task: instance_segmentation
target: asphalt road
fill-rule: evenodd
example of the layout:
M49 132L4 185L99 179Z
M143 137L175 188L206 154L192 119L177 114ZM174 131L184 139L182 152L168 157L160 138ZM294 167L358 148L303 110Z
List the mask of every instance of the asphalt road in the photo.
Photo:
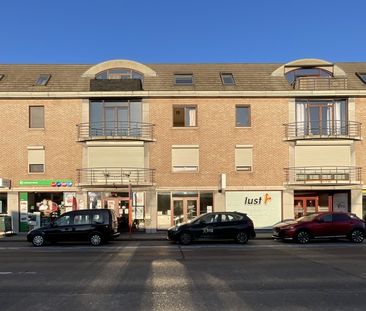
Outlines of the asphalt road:
M200 310L366 310L366 243L357 245L346 242L318 242L303 246L290 243L262 240L255 240L244 246L228 243L197 244L183 247L163 241L125 242L114 242L102 247L91 247L85 244L65 244L39 248L35 248L26 243L0 242L0 311L12 310L16 311L25 310L39 311L48 310Z

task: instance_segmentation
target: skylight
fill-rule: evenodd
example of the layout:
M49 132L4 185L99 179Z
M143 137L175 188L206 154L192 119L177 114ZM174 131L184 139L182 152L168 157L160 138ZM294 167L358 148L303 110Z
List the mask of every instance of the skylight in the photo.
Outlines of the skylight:
M37 80L36 81L36 85L40 86L44 86L47 85L48 81L50 80L51 76L50 74L40 74Z
M365 85L366 83L366 73L362 73L358 72L356 74L361 80Z
M223 85L234 85L235 83L235 81L232 73L221 73L220 76L221 76L221 80Z

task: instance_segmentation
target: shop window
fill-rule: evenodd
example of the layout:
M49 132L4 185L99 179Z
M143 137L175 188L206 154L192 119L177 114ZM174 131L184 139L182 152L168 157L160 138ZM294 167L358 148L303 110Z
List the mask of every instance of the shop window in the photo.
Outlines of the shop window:
M197 116L197 108L194 106L177 106L173 107L173 127L195 127L197 124L197 120L196 122Z
M213 212L213 193L200 193L200 214L208 213L209 212Z
M166 229L170 227L171 225L171 199L169 191L168 193L158 193L157 198L157 223L158 229Z
M45 171L45 151L43 146L30 146L32 147L28 147L28 172L31 173L44 173Z
M44 128L44 106L30 106L29 109L29 128Z
M251 122L250 117L251 119L250 112L250 106L236 106L236 127L249 127L251 126Z
M0 193L0 214L7 214L7 193Z
M199 147L196 145L172 145L172 168L173 172L198 172L199 164Z
M252 156L253 151L253 147L248 145L236 145L235 150L235 165L236 171L252 171L252 160L253 154Z

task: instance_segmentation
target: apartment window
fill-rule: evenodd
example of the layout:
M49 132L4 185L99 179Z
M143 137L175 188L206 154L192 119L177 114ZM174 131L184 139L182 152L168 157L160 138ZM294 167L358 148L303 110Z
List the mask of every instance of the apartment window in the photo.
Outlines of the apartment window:
M124 80L129 79L136 79L143 80L143 75L140 73L130 69L124 68L116 68L112 69L109 69L99 73L94 77L98 80L107 80L120 79Z
M172 145L172 168L173 172L197 172L199 165L199 145Z
M44 128L44 106L30 106L29 109L29 127L32 128Z
M223 85L234 85L235 83L235 81L232 73L221 73L221 80Z
M236 106L236 126L239 127L248 127L251 125L250 118L250 106Z
M356 74L361 80L365 85L366 83L366 73L361 73L357 72ZM1 77L0 79L1 81Z
M195 106L174 106L173 109L173 127L195 127L197 123L196 120L196 112L197 110Z
M235 165L236 171L252 171L252 156L253 146L251 145L236 145L235 148Z
M28 147L28 172L31 173L44 173L45 169L45 151L43 146L32 146Z
M51 75L49 74L40 74L35 84L39 86L46 86L49 81L51 77Z
M178 85L192 85L193 83L193 74L175 74L174 76L175 80L175 84Z

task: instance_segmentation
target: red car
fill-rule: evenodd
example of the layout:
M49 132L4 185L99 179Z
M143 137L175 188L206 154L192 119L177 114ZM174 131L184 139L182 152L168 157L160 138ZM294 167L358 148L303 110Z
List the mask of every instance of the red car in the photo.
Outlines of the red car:
M326 213L316 213L302 217L296 220L288 221L280 223L273 228L273 239L292 240L302 244L308 243L311 239L322 238L320 239L329 238L347 238L355 243L362 243L364 239L366 231L366 223L353 214L336 212L330 212Z

